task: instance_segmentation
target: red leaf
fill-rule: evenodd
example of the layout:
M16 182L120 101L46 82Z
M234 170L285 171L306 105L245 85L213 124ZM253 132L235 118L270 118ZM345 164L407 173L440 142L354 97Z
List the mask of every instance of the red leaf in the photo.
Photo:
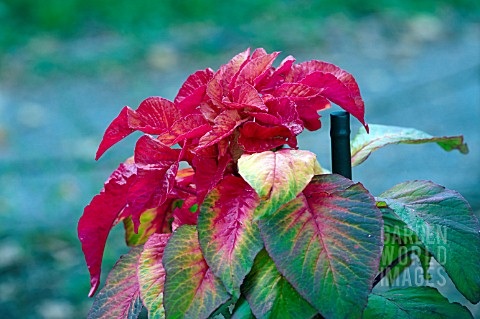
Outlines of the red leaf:
M278 147L287 143L288 138L292 137L291 132L286 127L280 126L271 127L263 126L254 122L246 122L240 129L240 136L237 142L242 145L245 151L250 153L255 152L263 152Z
M278 125L280 124L280 120L275 116L271 114L260 112L245 112L244 114L252 117L254 122L258 122L262 124L271 125Z
M208 84L206 89L206 93L212 100L215 105L220 106L222 105L223 97L228 95L228 92L233 88L234 84L239 72L246 62L249 61L249 57L250 49L247 50L238 54L233 58L226 64L221 66L219 70L215 73L212 79Z
M141 103L136 112L128 107L124 107L120 113L109 126L105 133L96 155L97 161L106 150L136 130L149 134L160 134L168 130L175 120L180 118L180 113L173 103L161 97L149 97Z
M213 104L218 107L221 107L223 102L224 91L227 91L223 88L222 83L222 74L220 70L215 73L215 74L213 78L207 85L206 90L206 94L210 97Z
M119 115L115 118L106 130L104 134L103 138L96 153L95 159L98 160L103 154L107 150L116 143L135 131L134 129L129 128L128 123L128 114L134 112L126 105L121 111Z
M252 54L251 59L255 59L267 55L267 53L265 49L263 48L256 48Z
M204 70L200 70L189 76L180 89L174 101L175 103L184 115L190 114L201 102L205 94L206 88L207 83L212 79L214 72L209 68Z
M276 97L287 97L295 101L309 99L313 98L322 92L322 90L318 88L311 87L307 85L300 83L284 83L278 87L272 94Z
M176 184L182 186L187 186L193 183L195 171L191 168L184 168L186 169L182 169L177 172L176 180Z
M201 138L199 142L199 146L197 147L197 151L205 148L219 142L222 139L228 136L241 124L247 120L241 118L237 110L225 110L216 117L214 124L213 129Z
M220 83L223 89L227 91L230 87L230 83L232 89L237 76L242 67L251 59L249 58L250 52L250 47L248 49L238 54L233 58L226 64L221 66L219 70L221 74L221 79Z
M269 113L273 115L278 119L278 123L274 124L279 124L289 129L292 134L296 135L300 134L303 130L303 124L301 120L297 111L297 105L291 100L287 98L283 98L279 99L272 99L267 102Z
M292 56L287 56L281 63L278 68L274 70L270 76L266 76L257 86L257 88L261 88L262 92L268 91L282 84L285 80L286 75L289 73L292 66L296 59Z
M177 207L173 213L172 231L175 231L179 227L183 225L196 225L199 211L198 210L192 211L192 209L197 202L197 197L192 195L185 199L180 208Z
M135 153L134 160L137 165L149 165L149 164L162 166L163 162L170 162L178 160L180 149L172 149L151 136L147 135L143 135L137 142L135 149Z
M201 114L190 114L176 121L172 126L169 132L158 137L159 140L168 146L171 146L177 143L186 139L192 139L200 137L212 129L205 119Z
M264 103L262 98L255 88L251 85L247 83L244 83L234 88L233 93L233 103L226 104L232 107L237 108L249 108L249 107L263 111L267 111L268 110Z
M317 130L321 127L320 116L317 112L330 107L330 103L323 96L317 96L311 99L300 101L302 100L296 101L298 114L304 125L308 130L313 131Z
M182 169L178 171L175 180L175 186L173 190L169 195L170 198L175 199L181 199L185 200L191 196L196 194L196 191L194 183L195 171L191 168L185 168L187 169Z
M293 66L291 72L287 77L287 81L292 82L297 82L318 88L323 89L322 96L339 105L354 116L368 129L364 119L364 103L361 97L359 88L353 76L349 73L332 64L320 61L312 60Z
M130 188L127 197L127 201L126 214L131 215L135 228L136 233L140 222L140 216L145 210L157 207L163 204L166 200L168 195L172 190L174 185L179 163L178 161L180 154L178 149L171 149L150 136L146 135L138 140L135 151L135 160L137 167L137 178Z
M260 56L252 59L248 61L245 65L240 71L235 81L235 85L230 85L231 88L242 84L243 83L248 83L254 86L260 82L268 73L269 69L280 52L273 52L275 53Z
M364 119L364 103L360 95L359 89L353 77L349 74L345 72L348 75L340 74L341 75L319 72L315 72L305 77L301 82L313 86L323 87L324 89L321 94L326 98L342 107L344 109L349 112L354 116L367 128Z
M136 169L134 164L121 164L112 174L106 182L104 188L100 193L94 197L89 205L85 207L84 212L78 223L78 234L82 247L90 274L92 288L89 293L89 297L93 296L99 285L102 259L106 241L111 228L118 222L119 215L126 204L126 199L129 188L136 176Z
M214 188L223 177L227 166L230 162L231 158L229 154L225 154L225 155L219 158L219 160L217 156L196 156L193 161L193 165L196 171L195 178L198 200L198 204L202 203L204 198L209 191Z

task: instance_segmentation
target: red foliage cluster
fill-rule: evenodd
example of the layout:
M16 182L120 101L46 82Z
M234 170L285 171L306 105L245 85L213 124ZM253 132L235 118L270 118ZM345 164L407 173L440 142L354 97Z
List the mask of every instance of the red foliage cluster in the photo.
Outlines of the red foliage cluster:
M364 123L364 105L357 85L352 75L331 64L314 60L297 64L292 56L286 57L277 68L271 66L280 52L268 53L263 49L256 49L252 54L247 50L237 55L215 72L210 69L200 70L189 76L179 91L173 102L160 97L149 97L135 110L125 107L107 129L97 153L97 159L110 147L136 130L146 134L139 139L135 147L134 160L120 165L107 181L104 188L85 209L78 226L79 236L91 276L92 296L98 287L104 246L111 227L130 216L138 232L141 214L147 210L156 209L157 216L153 222L158 232L165 232L184 224L195 224L197 215L191 212L224 177L236 173L236 162L243 153L256 153L287 145L291 148L297 148L296 136L305 129L316 130L321 126L318 111L328 108L331 102L336 103ZM179 171L179 161L186 161L191 168ZM180 208L177 203L180 199L183 203ZM179 148L171 148L178 143Z

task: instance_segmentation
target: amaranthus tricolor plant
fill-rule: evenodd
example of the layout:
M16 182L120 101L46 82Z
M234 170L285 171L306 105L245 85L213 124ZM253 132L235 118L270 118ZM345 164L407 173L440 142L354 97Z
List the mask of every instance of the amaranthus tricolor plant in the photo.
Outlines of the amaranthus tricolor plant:
M134 156L119 166L106 182L104 188L85 209L77 228L91 278L91 297L100 285L101 262L108 234L116 224L123 222L130 252L122 257L111 271L105 285L96 297L88 318L136 318L144 306L150 318L423 318L429 316L471 318L470 312L458 303L451 303L434 288L420 286L372 293L372 288L384 277L392 281L416 259L422 267L426 278L432 257L444 268L460 292L472 303L480 302L480 224L462 195L429 181L413 181L400 184L374 198L361 184L323 170L312 152L297 149L297 137L305 128L314 131L321 127L319 112L335 103L358 119L364 126L352 142L352 166L360 164L375 150L388 144L437 142L445 150L469 151L461 136L433 137L418 130L376 125L367 126L364 117L364 105L358 85L352 75L332 64L314 60L297 64L292 56L288 56L276 68L272 66L279 52L269 54L263 49L256 49L252 54L246 49L216 71L208 69L198 71L188 77L173 102L160 97L149 97L135 110L125 107L107 129L97 153L97 160L110 147L136 130L145 133L136 143ZM447 254L440 259L439 248L446 248ZM187 168L179 169L180 162L184 162Z

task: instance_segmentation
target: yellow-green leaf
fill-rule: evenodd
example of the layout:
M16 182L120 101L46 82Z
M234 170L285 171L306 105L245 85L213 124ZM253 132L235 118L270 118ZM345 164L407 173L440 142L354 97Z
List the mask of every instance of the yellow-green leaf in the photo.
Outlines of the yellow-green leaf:
M108 319L112 318L125 319L130 319L137 318L141 310L142 306L140 299L140 294L136 271L139 257L143 247L138 246L133 248L126 254L121 257L109 274L105 285L96 297L91 309L88 315L88 319Z
M168 243L164 252L163 261L166 272L166 277L164 289L164 306L167 319L187 318L198 319L208 318L212 312L221 305L225 303L230 297L220 279L214 276L203 257L198 239L198 235L195 226L183 225L174 232Z
M149 319L161 319L165 318L163 303L163 294L165 279L165 271L162 262L164 251L171 234L153 234L144 245L144 249L140 256L137 270L141 298L148 311L148 315Z
M259 221L259 225L266 248L280 273L288 280L301 296L305 298L325 318L359 318L367 302L368 294L378 269L382 245L382 218L374 199L361 184L355 184L350 180L338 175L321 175L314 177L310 183L297 198L284 205L272 215Z
M294 199L308 184L316 172L320 169L315 154L306 151L286 149L275 152L269 151L247 155L242 155L238 162L239 173L257 193L263 202L262 207L256 211L256 219L269 215L276 211L280 206Z

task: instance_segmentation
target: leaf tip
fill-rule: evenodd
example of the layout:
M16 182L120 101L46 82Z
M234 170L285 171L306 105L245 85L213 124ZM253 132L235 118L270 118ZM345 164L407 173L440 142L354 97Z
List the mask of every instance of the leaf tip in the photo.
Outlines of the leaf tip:
M91 298L93 297L99 286L99 280L96 278L92 278L91 283L91 288L88 294L88 297Z

